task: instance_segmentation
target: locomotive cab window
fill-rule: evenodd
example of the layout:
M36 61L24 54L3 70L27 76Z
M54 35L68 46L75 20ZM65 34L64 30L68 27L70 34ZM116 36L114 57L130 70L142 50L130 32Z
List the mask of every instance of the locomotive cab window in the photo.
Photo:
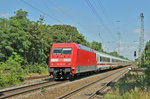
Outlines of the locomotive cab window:
M62 48L53 48L53 50L52 54L55 55L60 55L62 51Z
M62 55L60 54L65 55L70 55L72 52L72 48L53 48L53 50L52 54L55 55Z
M72 49L73 48L63 48L62 53L64 55L71 55Z

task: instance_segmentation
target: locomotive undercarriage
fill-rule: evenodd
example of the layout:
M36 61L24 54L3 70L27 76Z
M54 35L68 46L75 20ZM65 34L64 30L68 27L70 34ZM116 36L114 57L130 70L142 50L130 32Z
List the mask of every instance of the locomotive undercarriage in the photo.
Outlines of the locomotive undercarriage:
M79 77L77 76L80 76L81 74L81 76L94 74L96 71L90 71L81 73L73 74L72 75L71 68L62 68L56 67L58 68L50 68L49 71L50 75L53 75L53 79L55 80L66 79L73 80L77 78Z
M71 72L71 68L62 68L56 67L58 68L50 68L49 72L51 76L52 75L53 75L53 79L56 79L54 80L59 79L57 80L62 79L69 79L73 77L74 76Z

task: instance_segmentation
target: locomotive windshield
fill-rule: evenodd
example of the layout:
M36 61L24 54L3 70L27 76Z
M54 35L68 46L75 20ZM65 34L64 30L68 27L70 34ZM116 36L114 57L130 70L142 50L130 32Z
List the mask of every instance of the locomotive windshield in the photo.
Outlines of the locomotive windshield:
M62 48L53 48L53 54L57 55L61 54L62 50Z
M59 54L64 55L71 55L72 49L73 48L53 48L53 53L51 54L56 55L61 55Z

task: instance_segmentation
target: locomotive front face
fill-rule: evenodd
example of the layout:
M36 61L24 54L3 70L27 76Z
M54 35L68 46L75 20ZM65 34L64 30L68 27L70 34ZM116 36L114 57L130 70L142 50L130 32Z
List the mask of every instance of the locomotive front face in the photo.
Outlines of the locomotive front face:
M71 65L72 50L72 48L53 48L52 53L51 60L50 58L50 63L51 67L70 67Z
M56 47L52 49L52 51L50 61L50 68L49 70L50 74L57 75L58 77L56 78L64 77L70 74L71 72L71 67L72 63L71 65L72 57L72 48L70 47L61 48L63 47L59 48L61 47Z

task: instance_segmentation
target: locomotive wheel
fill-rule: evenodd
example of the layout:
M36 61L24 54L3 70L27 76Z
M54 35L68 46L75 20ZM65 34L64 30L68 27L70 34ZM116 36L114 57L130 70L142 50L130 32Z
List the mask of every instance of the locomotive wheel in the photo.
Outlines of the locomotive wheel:
M60 80L61 77L57 77L57 80Z
M79 74L77 74L76 73L75 78L79 78Z
M63 79L66 80L68 78L65 76L63 76Z
M70 75L69 80L72 81L74 80L74 76Z

